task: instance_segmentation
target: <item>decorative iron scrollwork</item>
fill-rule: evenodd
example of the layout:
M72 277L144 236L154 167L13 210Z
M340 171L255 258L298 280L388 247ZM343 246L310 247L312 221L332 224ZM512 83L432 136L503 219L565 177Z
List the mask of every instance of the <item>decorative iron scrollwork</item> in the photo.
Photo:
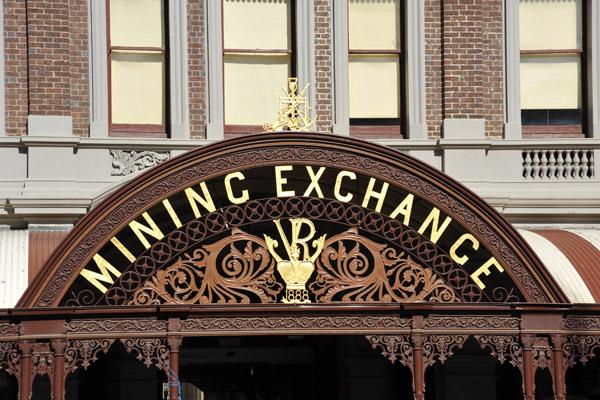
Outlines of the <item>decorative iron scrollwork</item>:
M413 371L413 349L410 340L410 335L366 335L367 340L369 341L373 349L379 349L384 357L388 358L393 363L397 360L412 371Z
M596 350L600 348L600 336L576 335L569 335L563 347L564 361L566 369L572 367L578 361L585 365L589 359L594 358Z
M523 352L522 347L516 335L474 335L474 337L479 343L482 349L489 349L493 357L499 360L502 364L507 360L512 365L518 368L522 373L523 369Z
M98 355L102 352L107 353L111 345L114 343L115 339L77 339L75 340L70 340L65 351L65 376L77 370L81 366L86 369L94 362L98 359Z
M325 241L325 248L317 261L318 273L315 281L309 285L318 302L340 301L345 302L405 302L424 301L455 302L459 300L452 288L434 274L431 269L423 268L403 253L359 235L356 228L352 228Z
M21 360L18 347L17 346L17 342L5 341L7 342L0 342L0 369L4 369L10 374L14 376L18 379L20 379L21 364Z
M256 236L250 235L238 229L234 229L232 235L196 250L191 255L186 254L171 266L164 270L160 270L141 288L136 291L130 303L138 305L168 303L192 304L231 303L250 303L254 296L264 303L276 302L278 294L284 286L274 278L274 262L270 256L265 242ZM241 242L243 250L237 248Z
M168 372L170 364L170 353L166 343L166 338L128 338L124 339L120 339L129 354L132 352L137 353L137 359L149 367L153 364L161 370Z

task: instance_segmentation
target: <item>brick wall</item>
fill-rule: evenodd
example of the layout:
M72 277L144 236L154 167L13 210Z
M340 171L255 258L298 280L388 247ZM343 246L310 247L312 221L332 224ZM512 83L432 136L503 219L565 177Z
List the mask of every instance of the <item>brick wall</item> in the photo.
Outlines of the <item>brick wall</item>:
M503 122L503 91L502 0L426 0L426 41L427 117L430 137L440 137L443 119L461 118L470 119L485 118L487 137L501 138Z
M27 52L27 31L25 2L19 0L15 1L3 0L4 18L5 73L5 107L6 131L7 135L22 135L26 133L26 126L28 110Z
M425 47L426 59L425 63L426 93L426 99L428 134L429 138L437 138L441 137L441 127L443 116L442 104L443 92L442 65L442 37L441 0L425 0Z
M36 0L27 2L6 0L4 4L5 46L6 126L8 135L21 135L26 133L27 114L42 115L69 115L73 117L74 135L88 136L90 101L88 19L87 3L79 0ZM484 118L486 122L486 136L502 138L503 112L503 95L502 0L425 0L426 97L429 137L441 137L442 120L446 118ZM206 47L204 2L188 0L188 37L190 114L191 136L196 139L205 137L207 115L206 94L207 88L205 54ZM330 132L332 127L332 86L333 82L332 53L332 0L315 0L315 65L316 79L311 89L315 91L316 102L313 106L317 117L316 130Z
M69 0L39 0L27 2L29 93L30 115L70 115L70 67Z
M331 132L332 128L332 77L333 73L332 62L332 26L331 22L332 16L331 1L327 0L315 0L315 67L316 81L314 85L316 104L312 106L316 111L317 120L315 129L318 131Z
M206 73L205 50L206 43L205 38L205 28L204 24L205 18L204 1L189 0L188 5L188 32L189 92L190 120L190 133L192 138L205 138L207 114L206 99Z
M89 36L88 11L87 2L79 0L70 0L69 13L70 63L70 103L74 135L84 137L89 135L90 111L90 95Z
M501 139L503 135L504 113L504 92L503 81L504 77L503 72L504 57L503 48L503 23L502 0L483 1L482 27L483 35L481 56L482 58L482 90L484 115L486 119L486 135L493 138Z

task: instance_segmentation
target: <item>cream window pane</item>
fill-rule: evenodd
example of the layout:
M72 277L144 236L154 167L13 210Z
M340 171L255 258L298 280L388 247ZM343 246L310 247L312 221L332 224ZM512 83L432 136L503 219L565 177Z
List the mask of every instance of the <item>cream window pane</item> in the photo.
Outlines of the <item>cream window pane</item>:
M582 49L582 0L520 0L519 11L519 22L520 50Z
M165 124L165 67L164 54L160 52L119 52L113 51L111 58L111 90L112 112L112 122L118 124Z
M164 29L163 0L110 0L110 40L112 46L156 47L164 47Z
M224 34L224 48L229 49L291 49L291 16L289 0L225 0L223 6Z
M400 105L399 61L397 56L349 55L349 108L350 118L398 118Z
M349 32L349 49L400 49L400 0L350 0L348 6Z
M522 56L520 66L521 84L521 109L576 109L581 108L580 77L581 68L579 56Z
M290 72L291 57L287 55L245 55L225 55L224 59L225 111L225 123L232 125L261 125L275 121L279 107L278 98L283 95L282 87L287 88L287 83Z

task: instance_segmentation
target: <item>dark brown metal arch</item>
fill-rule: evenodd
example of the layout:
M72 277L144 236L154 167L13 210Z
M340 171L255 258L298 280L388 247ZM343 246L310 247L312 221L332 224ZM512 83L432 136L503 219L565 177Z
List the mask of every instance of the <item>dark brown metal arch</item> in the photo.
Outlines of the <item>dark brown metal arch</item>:
M55 251L19 302L18 307L50 307L58 305L68 285L91 258L110 238L143 210L181 189L234 169L251 166L272 165L283 162L294 162L300 165L320 163L365 173L427 198L429 202L471 229L494 253L498 260L521 287L527 301L540 303L569 301L534 253L517 232L497 211L468 189L450 177L411 156L386 147L354 139L315 133L279 133L256 135L215 143L184 154L156 167L119 188L87 214Z

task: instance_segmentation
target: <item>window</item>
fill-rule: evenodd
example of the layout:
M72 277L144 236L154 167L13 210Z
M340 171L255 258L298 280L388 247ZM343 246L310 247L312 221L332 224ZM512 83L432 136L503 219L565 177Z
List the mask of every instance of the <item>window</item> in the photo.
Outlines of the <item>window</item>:
M288 77L295 75L295 69L292 45L295 41L292 14L293 5L291 0L223 0L223 51L224 111L225 132L230 133L242 133L262 131L262 124L275 121L279 107L278 96L283 94L281 87L287 88Z
M161 0L111 0L107 2L108 12L108 35L109 115L109 131L112 136L131 136L166 137L167 113L167 84L166 77L168 72L165 30L165 2Z
M523 137L541 137L545 136L564 137L583 137L583 100L585 96L582 83L583 71L585 63L584 53L585 43L583 20L585 2L581 0L519 0L520 80L521 117Z
M348 0L348 41L349 113L351 134L384 133L393 133L397 138L400 131L402 110L403 104L401 95L402 91L404 71L402 59L402 31L403 9L401 0Z

